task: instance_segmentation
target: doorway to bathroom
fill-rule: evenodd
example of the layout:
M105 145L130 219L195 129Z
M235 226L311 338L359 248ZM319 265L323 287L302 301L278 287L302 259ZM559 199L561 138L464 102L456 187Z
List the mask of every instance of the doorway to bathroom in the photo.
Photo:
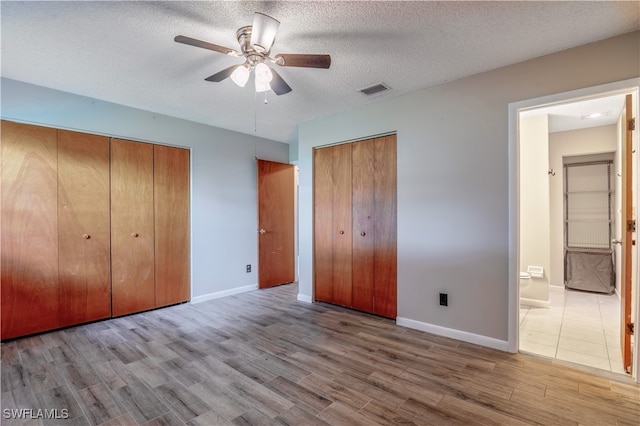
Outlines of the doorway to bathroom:
M628 118L625 111L635 109L627 104L633 96L637 101L637 86L626 89L609 90L587 96L569 96L549 102L532 103L517 109L517 240L515 244L518 254L516 264L520 273L516 291L519 308L517 319L518 350L559 360L623 374L630 371L633 332L626 332L625 324L637 316L637 300L632 296L634 292L637 249L633 247L626 256L622 242L626 241L628 248L635 242L635 232L627 234L627 222L634 219L623 216L627 210L634 212L635 187L625 201L625 189L632 190L632 158L630 146L625 148L626 141L634 135L626 129ZM600 168L609 172L605 187L589 189L580 186L591 182L590 172L600 172ZM599 286L588 286L594 280L610 280ZM605 202L602 206L588 205L597 201ZM625 174L630 176L628 184L623 183Z

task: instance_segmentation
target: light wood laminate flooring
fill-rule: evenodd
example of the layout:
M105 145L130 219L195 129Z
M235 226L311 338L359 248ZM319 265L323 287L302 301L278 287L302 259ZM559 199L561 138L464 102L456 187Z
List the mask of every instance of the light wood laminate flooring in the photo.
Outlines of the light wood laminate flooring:
M307 304L296 300L296 284L245 293L194 305L185 304L1 343L2 424L117 425L318 425L374 425L378 424L429 425L467 424L637 425L640 418L640 388L626 376L582 368L524 354L511 354L396 326L396 322L324 304ZM46 419L38 409L48 410L69 419ZM20 413L29 419L14 419Z

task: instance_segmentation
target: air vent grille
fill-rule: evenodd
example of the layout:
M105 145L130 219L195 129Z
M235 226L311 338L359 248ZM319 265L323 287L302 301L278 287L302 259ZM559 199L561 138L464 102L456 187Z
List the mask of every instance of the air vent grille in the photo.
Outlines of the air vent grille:
M378 83L371 86L360 89L358 91L368 96L382 92L390 89L390 87L384 83Z

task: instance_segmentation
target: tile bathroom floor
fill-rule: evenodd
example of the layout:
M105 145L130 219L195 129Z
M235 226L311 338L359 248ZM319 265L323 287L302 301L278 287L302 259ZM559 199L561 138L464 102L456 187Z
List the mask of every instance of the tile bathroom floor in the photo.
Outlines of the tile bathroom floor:
M610 295L551 287L550 298L551 309L520 305L520 350L526 352L609 371L624 374L620 341L620 300L616 294Z

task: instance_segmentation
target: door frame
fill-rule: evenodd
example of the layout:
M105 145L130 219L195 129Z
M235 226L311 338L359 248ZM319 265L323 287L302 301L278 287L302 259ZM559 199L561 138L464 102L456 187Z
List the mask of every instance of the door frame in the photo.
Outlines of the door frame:
M550 104L563 103L573 100L601 97L606 94L625 93L631 93L633 97L634 116L638 118L639 106L640 77L626 80L535 98L510 103L508 107L508 152L509 174L508 178L509 192L509 236L508 240L509 250L508 268L509 274L508 298L509 302L508 319L508 351L516 354L519 349L519 222L519 182L518 149L519 144L518 123L520 110ZM640 376L637 372L640 368L640 351L638 347L638 324L640 317L640 299L638 290L640 286L636 285L635 316L632 320L636 325L635 340L636 344L633 349L632 360L632 379L640 384ZM635 266L636 277L640 277L639 261ZM640 172L636 178L636 187L640 188L638 184L640 180ZM634 132L638 139L638 127ZM638 246L634 246L634 250L638 253ZM636 159L640 156L636 153Z

